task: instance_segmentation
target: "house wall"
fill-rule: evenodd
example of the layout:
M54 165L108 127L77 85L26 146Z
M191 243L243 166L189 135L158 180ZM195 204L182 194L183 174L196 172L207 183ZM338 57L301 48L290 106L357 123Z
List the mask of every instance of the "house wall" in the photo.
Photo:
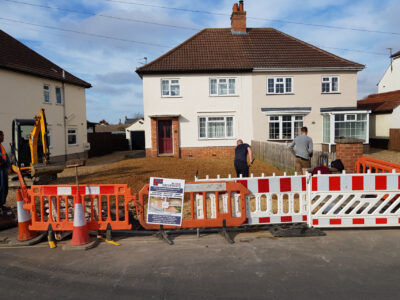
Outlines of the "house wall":
M400 58L397 58L393 60L391 65L389 65L379 83L378 84L378 93L381 93L388 92L396 90L400 90Z
M138 120L138 121L131 125L125 129L126 139L130 140L131 137L130 134L131 131L144 131L145 129L144 121L142 120Z
M179 120L179 142L180 148L217 147L231 147L236 146L236 141L239 137L249 144L253 137L252 108L252 74L213 74L212 76L199 74L190 75L184 74L176 74L163 76L149 75L143 76L143 93L146 149L152 148L151 124L149 115L180 115ZM234 116L234 137L230 139L199 139L198 116ZM237 96L217 97L209 95L209 77L233 77L237 78L236 85ZM161 78L180 78L180 85L181 97L175 97L165 98L161 97Z
M396 107L392 113L380 114L370 114L370 134L371 138L389 138L389 134L390 128L400 128L400 106Z
M319 108L330 107L357 107L357 72L353 71L342 71L340 72L276 72L272 73L264 72L254 73L252 85L253 87L253 117L254 139L264 141L269 139L269 119L261 109L262 108L301 107L311 107L311 112L304 117L304 126L308 127L308 134L313 140L317 150L321 149L321 145L323 138L323 119ZM275 95L267 94L267 77L278 77L276 76L293 77L293 94L285 95ZM321 81L323 76L339 76L339 93L331 94L321 94Z
M64 158L66 141L67 141L64 124L64 105L55 104L56 99L55 90L55 86L62 87L61 82L38 77L8 70L0 69L0 81L1 101L2 107L0 113L0 130L4 130L5 138L3 144L7 152L10 153L10 145L12 138L12 120L18 118L32 119L34 115L39 114L41 108L45 109L47 123L51 136L51 146L50 150L52 159L56 160ZM88 146L87 141L86 114L85 88L78 86L69 84L65 84L65 112L67 128L72 128L77 130L77 145L71 146L67 146L67 153L71 158L76 157L85 158L85 150ZM50 84L50 103L44 103L43 90L43 84Z

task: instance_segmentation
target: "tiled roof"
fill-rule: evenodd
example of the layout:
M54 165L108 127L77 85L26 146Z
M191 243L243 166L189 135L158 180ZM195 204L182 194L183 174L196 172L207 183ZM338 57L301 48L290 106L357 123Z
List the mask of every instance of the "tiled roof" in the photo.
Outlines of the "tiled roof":
M42 56L1 30L0 31L0 68L4 68L55 80L62 81L76 85L82 86L86 88L90 88L91 84L84 81L65 71L65 79L62 78L62 69L58 66Z
M247 28L247 34L232 34L230 27L203 30L157 59L135 70L140 75L148 73L201 72L236 71L251 71L258 68L262 69L325 68L338 68L363 69L365 66L342 58L311 45L272 28Z
M97 126L96 124L95 131L98 132L124 132L126 128L130 126L130 124L109 124L111 125L98 124Z
M400 51L397 52L391 55L391 59L392 58L399 56L400 56Z
M362 109L369 109L373 112L390 112L398 106L400 105L400 90L395 91L368 95L366 98L357 102L357 108Z

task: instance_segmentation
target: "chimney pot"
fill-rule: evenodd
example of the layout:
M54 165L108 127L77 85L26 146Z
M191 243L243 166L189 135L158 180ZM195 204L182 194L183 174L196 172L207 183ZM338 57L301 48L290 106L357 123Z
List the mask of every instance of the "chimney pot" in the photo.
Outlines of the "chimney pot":
M233 7L233 11L231 17L231 29L232 33L237 34L244 34L247 32L246 29L246 11L244 11L244 7L243 0L242 0L240 1L239 2L239 6L236 2Z

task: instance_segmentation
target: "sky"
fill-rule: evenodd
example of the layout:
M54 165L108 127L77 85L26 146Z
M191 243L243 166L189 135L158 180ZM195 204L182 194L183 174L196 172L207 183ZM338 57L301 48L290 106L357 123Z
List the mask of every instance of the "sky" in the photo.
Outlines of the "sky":
M204 28L230 27L230 16L235 0L204 0L200 1L186 0L76 0L0 0L0 29L4 31L45 57L74 75L92 84L92 88L86 90L87 119L94 122L104 119L111 123L117 123L126 117L134 117L143 114L141 78L134 71L146 62L150 62L181 43ZM390 63L388 48L392 48L394 52L400 51L400 6L397 0L245 0L244 5L247 15L247 27L272 27L342 57L366 65L365 69L358 73L358 100L377 91L377 84Z

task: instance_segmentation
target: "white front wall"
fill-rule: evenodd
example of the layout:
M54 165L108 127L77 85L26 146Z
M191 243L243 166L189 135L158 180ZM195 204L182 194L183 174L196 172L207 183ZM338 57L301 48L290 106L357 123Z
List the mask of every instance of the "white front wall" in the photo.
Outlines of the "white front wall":
M390 92L391 91L400 90L400 58L395 58L397 59L394 59L391 66L389 65L382 78L378 84L378 93Z
M143 75L143 92L146 148L151 148L151 123L149 115L180 115L179 120L180 148L190 147L233 146L235 146L238 138L243 139L246 143L250 143L253 138L252 109L252 74L225 74L199 75L176 74L168 76ZM199 139L199 131L198 116L234 116L234 137L229 139ZM237 96L222 96L218 97L209 95L209 78L222 77L236 78L236 90ZM175 97L165 98L161 97L161 78L180 78L180 97Z
M304 116L304 126L308 127L308 134L313 140L317 150L320 149L323 138L323 117L319 109L333 107L357 107L357 72L353 71L327 72L322 71L320 72L308 72L254 73L253 86L253 113L254 139L265 141L269 139L269 122L268 117L260 109L265 108L311 107L311 112ZM281 94L275 95L267 94L267 77L293 77L293 94ZM339 76L339 92L330 94L322 94L321 82L323 76Z
M371 114L370 130L370 134L371 138L389 138L390 132L390 128L400 129L400 106L396 107L392 113L378 114Z
M0 69L0 97L1 101L0 122L0 130L4 131L5 137L3 144L7 152L10 153L10 145L12 138L12 123L13 119L32 119L34 115L38 115L41 108L45 109L46 117L51 137L51 146L50 151L52 157L64 155L66 147L67 155L85 152L87 143L85 88L78 86L69 84L65 84L65 112L67 129L69 128L77 130L77 145L65 147L67 141L64 124L64 105L56 104L55 87L62 87L61 82L56 81L12 71ZM50 85L50 103L44 103L43 88L44 83Z

